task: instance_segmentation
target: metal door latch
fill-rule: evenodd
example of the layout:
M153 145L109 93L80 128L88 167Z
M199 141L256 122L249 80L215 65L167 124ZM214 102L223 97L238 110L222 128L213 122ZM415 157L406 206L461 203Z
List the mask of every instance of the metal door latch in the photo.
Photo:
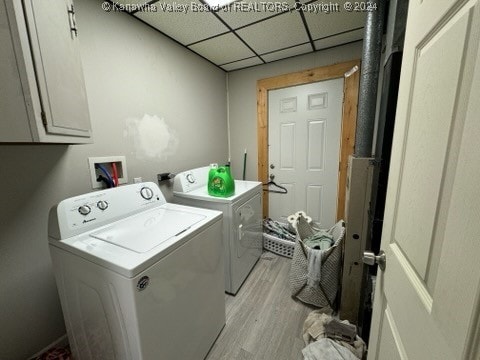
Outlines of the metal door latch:
M385 253L382 249L377 257L373 252L369 251L365 251L363 257L363 262L364 264L372 266L376 264L379 266L382 271L384 271L386 266L386 255Z

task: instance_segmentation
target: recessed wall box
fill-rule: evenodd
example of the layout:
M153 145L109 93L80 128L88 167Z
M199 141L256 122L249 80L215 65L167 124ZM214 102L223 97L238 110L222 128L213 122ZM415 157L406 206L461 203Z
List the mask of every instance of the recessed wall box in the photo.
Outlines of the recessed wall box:
M95 167L96 164L102 165L106 169L109 174L113 176L112 163L115 163L117 169L118 179L119 184L124 184L128 183L127 169L126 164L126 160L125 156L109 156L105 157L89 157L88 160L91 178L92 189L96 189L104 187L104 183L101 181L97 181L100 175L105 176L101 169Z

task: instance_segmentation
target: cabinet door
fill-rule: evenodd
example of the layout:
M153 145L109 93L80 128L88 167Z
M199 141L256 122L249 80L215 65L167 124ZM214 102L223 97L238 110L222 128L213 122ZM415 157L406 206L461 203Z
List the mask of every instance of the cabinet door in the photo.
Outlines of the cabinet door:
M24 5L36 75L44 114L43 119L47 133L78 136L83 137L90 137L90 121L77 33L71 29L75 26L75 16L73 12L73 3L69 0L25 0Z

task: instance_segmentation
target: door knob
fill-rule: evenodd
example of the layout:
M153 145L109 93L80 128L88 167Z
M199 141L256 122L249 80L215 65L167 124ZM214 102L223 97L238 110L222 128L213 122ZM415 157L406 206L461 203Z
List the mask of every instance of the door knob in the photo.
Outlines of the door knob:
M385 253L382 249L377 256L372 252L370 251L365 251L363 257L363 263L371 266L377 264L383 272L385 270L386 264L386 255Z
M270 169L274 169L275 167L276 166L272 163L271 165L270 163Z

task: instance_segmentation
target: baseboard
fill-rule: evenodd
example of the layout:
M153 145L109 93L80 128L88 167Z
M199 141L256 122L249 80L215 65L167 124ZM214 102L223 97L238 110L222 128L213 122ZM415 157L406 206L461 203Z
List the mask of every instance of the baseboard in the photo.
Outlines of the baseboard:
M68 341L67 334L65 334L59 338L38 352L30 357L29 360L32 360L41 355L50 349L54 347L62 347L68 345Z

